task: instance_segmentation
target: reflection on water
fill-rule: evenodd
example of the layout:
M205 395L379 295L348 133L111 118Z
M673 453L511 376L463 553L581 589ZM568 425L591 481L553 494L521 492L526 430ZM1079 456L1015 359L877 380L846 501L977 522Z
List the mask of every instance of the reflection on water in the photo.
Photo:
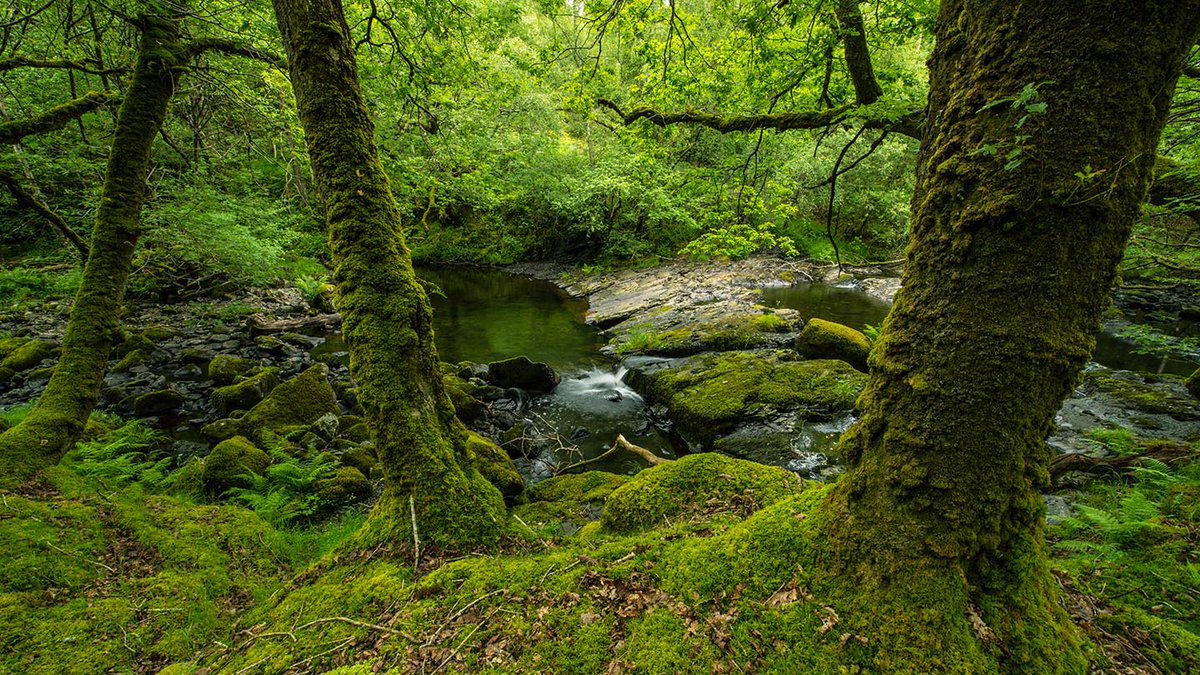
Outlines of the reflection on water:
M798 310L804 318L820 318L844 324L861 330L868 325L881 327L891 305L851 286L838 286L815 283L802 283L791 286L763 289L762 302L765 306ZM1134 343L1111 332L1103 331L1097 334L1097 343L1093 353L1093 361L1113 369L1168 373L1187 376L1197 368L1197 364L1190 359L1138 354Z
M586 301L569 297L550 283L506 273L500 270L463 267L430 267L418 269L419 277L436 285L445 296L430 292L434 313L435 338L440 358L448 362L468 361L485 363L524 354L533 361L546 363L559 372L599 361L598 349L604 343L583 319L587 306Z

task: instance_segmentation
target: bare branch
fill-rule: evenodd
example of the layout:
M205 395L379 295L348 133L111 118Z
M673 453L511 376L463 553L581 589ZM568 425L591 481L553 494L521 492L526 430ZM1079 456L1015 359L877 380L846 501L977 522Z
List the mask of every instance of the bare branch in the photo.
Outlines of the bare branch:
M65 220L35 195L21 185L16 175L8 171L0 170L0 184L7 188L19 205L37 213L45 219L49 224L75 247L81 256L81 260L86 262L89 255L89 247L78 234L69 227Z
M55 60L39 60L22 57L14 57L0 60L0 72L5 72L21 68L52 69L71 70L96 75L103 75L123 73L128 72L128 68L123 67L111 68L104 68L95 66L83 61Z

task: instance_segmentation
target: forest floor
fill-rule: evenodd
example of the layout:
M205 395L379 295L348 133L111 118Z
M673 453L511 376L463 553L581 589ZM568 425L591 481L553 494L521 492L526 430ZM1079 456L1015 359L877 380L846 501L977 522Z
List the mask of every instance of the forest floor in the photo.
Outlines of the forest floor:
M7 543L0 576L0 672L274 673L279 672L835 672L849 661L871 668L871 626L838 614L808 582L794 546L827 487L784 469L707 452L628 477L600 472L564 475L513 491L511 470L493 475L510 489L512 532L501 551L451 560L405 548L350 553L338 546L360 524L373 497L370 446L360 435L349 375L301 335L250 336L245 317L261 311L284 318L311 313L295 289L281 289L221 303L152 309L126 323L136 329L116 357L107 414L98 415L85 442L60 465L2 498L0 539ZM1050 550L1068 610L1086 637L1097 673L1200 672L1200 465L1200 407L1179 377L1091 368L1061 415L1055 445L1108 461L1061 474L1046 499L1051 505ZM797 429L819 426L850 414L861 375L840 360L800 359L792 346L804 317L758 307L754 288L811 280L819 269L758 258L734 265L685 263L596 275L546 266L522 268L589 297L592 321L609 329L609 350L634 365L636 385L692 445L746 457ZM297 380L315 364L329 370L319 397L337 406L275 438L241 422L273 392L244 384ZM231 424L265 450L270 466L259 484L215 473L203 457ZM7 344L54 343L64 306L3 317L0 331L27 334ZM16 422L53 356L50 351L10 377L0 396L3 419ZM460 408L495 408L495 387L453 367L446 374ZM213 409L214 376L239 389L226 419ZM162 416L197 420L188 432L165 438L151 427ZM222 356L258 363L231 376L211 365ZM895 281L870 278L861 287L877 297L891 297ZM768 385L785 381L790 394L783 398ZM170 389L182 398L151 396Z

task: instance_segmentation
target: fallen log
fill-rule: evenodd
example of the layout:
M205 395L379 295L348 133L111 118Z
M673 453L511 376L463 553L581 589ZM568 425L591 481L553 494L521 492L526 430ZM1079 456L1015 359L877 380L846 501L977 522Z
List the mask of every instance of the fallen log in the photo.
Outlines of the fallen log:
M302 330L319 328L324 329L341 327L341 314L325 314L297 319L275 320L268 320L261 315L256 314L249 317L247 321L251 335L255 336L273 333L286 332L297 332Z
M1193 451L1188 445L1182 444L1162 443L1155 446L1140 454L1124 456L1094 457L1078 454L1064 454L1056 456L1051 460L1049 470L1052 480L1056 482L1066 474L1074 472L1083 473L1128 472L1135 467L1144 465L1147 458L1169 465L1178 465L1184 463L1193 455Z

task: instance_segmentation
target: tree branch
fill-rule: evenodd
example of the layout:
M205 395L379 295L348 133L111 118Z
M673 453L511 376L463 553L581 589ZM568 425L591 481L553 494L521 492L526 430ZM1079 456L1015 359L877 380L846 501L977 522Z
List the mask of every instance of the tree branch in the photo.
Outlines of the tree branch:
M288 68L287 62L282 56L247 45L220 38L201 38L193 41L186 46L186 52L189 59L207 52L217 52L229 56L239 56L266 63L286 72Z
M883 97L883 91L876 79L866 38L865 28L859 0L838 0L835 9L836 18L841 29L845 63L853 84L856 100L859 105L869 105Z
M754 115L724 116L691 110L676 112L664 112L649 108L640 108L625 112L615 103L606 99L598 99L596 103L615 112L627 126L643 118L660 127L676 124L689 124L707 127L723 133L754 131L765 129L780 131L803 129L820 129L843 123L858 123L867 128L888 130L920 140L924 114L922 110L908 111L896 119L852 119L859 106L845 105L831 109Z
M13 144L28 136L48 133L62 129L69 123L82 115L96 110L116 99L112 94L100 92L89 92L83 96L46 111L33 117L26 119L0 123L0 144Z
M62 60L39 60L22 57L14 57L0 60L0 72L6 72L21 68L52 69L72 70L95 75L104 75L128 72L128 68L123 67L109 68L97 67L90 65L86 62Z
M8 171L0 170L0 184L7 188L18 204L39 214L57 231L73 245L79 253L82 261L86 262L89 256L89 247L79 235L70 228L63 218L31 192L25 189L20 183L16 175Z

